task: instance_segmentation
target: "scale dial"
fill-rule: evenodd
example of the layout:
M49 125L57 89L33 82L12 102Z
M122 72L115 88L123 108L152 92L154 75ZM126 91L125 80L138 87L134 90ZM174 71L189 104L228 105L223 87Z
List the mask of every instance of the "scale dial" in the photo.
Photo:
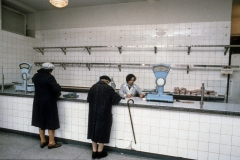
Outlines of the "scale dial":
M156 82L158 86L163 86L165 83L165 79L161 78L158 78L156 81Z
M19 65L20 69L24 69L23 68L29 69L30 65L26 63L23 63Z

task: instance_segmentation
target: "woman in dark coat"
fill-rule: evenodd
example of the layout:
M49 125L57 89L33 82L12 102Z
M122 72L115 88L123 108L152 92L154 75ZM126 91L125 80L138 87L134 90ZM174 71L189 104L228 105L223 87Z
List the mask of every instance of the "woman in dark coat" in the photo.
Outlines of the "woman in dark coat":
M35 87L35 92L33 105L32 120L32 126L40 127L39 128L40 137L41 141L40 146L42 148L46 146L47 144L49 149L54 148L60 147L61 145L62 144L57 144L54 139L55 130L59 128L60 128L58 113L57 104L57 99L61 94L61 87L56 81L54 77L51 73L54 69L54 65L50 63L43 63L41 69L36 72L39 72L35 74L32 79L33 82ZM46 141L45 136L45 130L48 129L49 137L49 143Z
M87 138L92 140L92 144L93 152L92 157L93 159L98 158L106 157L108 153L103 151L104 143L109 143L111 129L112 123L112 105L118 104L118 103L121 99L121 98L118 93L116 93L112 87L108 85L111 80L108 76L100 76L100 81L95 84L91 87L89 92L88 95L87 100L89 103L89 107L88 128L88 134ZM98 147L97 146L97 142L98 144L99 142Z

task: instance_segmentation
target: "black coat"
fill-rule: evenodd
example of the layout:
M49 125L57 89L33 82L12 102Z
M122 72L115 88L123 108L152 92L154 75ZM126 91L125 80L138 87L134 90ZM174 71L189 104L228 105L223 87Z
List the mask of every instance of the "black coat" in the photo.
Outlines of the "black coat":
M34 84L35 88L35 92L33 105L32 120L32 126L35 126L40 128L43 130L47 129L51 130L55 130L59 128L60 128L58 113L57 104L57 99L61 94L61 88L59 84L56 81L53 75L52 75L44 69L40 69L33 77L32 80Z
M108 85L104 82L103 81L99 81L91 87L89 92L88 94L87 101L89 102L89 106L88 127L88 134L87 138L92 140L93 142L102 143L109 143L111 129L112 123L112 105L117 104L121 99L121 98L118 93L115 92L113 88Z

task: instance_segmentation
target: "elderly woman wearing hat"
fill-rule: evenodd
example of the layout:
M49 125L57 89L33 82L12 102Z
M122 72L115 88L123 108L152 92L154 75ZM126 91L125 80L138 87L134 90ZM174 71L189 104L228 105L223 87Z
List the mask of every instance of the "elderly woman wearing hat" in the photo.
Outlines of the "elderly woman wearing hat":
M140 98L143 98L145 96L140 87L139 87L135 84L133 83L136 81L136 77L132 74L128 74L126 77L126 82L121 85L119 92L120 96L124 98L124 97L129 98L139 95Z
M54 65L50 63L43 63L42 66L33 77L32 80L34 84L35 88L35 92L33 105L32 120L32 126L38 127L39 129L40 138L41 142L40 143L40 147L43 148L48 145L48 149L56 148L61 146L61 144L56 143L54 139L55 130L59 128L60 128L58 113L57 104L57 99L61 94L61 87L56 81L54 77L51 73L54 69ZM47 128L49 135L49 142L46 140L45 135L45 131Z
M89 104L88 129L87 138L92 140L92 158L94 159L98 158L99 159L107 156L109 154L105 151L103 151L104 143L109 143L111 129L112 123L112 105L117 104L121 99L121 97L116 93L112 87L108 85L111 81L109 77L104 75L100 77L100 81L95 84L91 87L89 92L88 95L87 100Z

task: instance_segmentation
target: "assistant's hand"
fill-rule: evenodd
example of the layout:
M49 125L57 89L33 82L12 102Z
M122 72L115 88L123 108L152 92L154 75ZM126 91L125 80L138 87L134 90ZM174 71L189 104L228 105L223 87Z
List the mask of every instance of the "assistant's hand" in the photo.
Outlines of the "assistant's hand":
M126 98L131 98L132 96L132 94L126 94Z
M144 94L140 94L140 98L144 98L146 96Z

